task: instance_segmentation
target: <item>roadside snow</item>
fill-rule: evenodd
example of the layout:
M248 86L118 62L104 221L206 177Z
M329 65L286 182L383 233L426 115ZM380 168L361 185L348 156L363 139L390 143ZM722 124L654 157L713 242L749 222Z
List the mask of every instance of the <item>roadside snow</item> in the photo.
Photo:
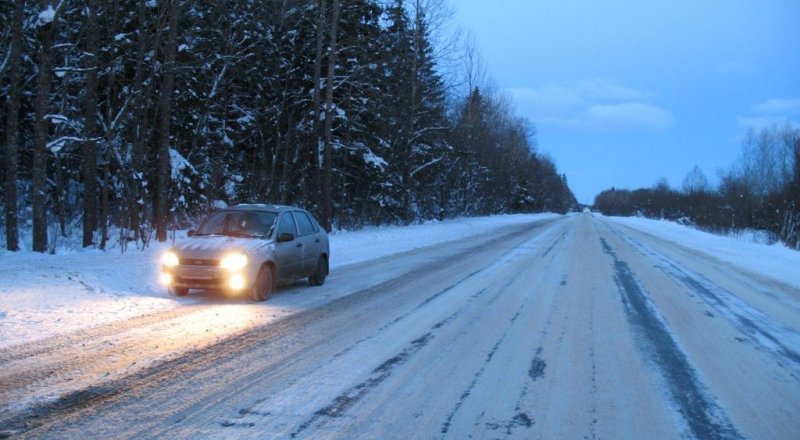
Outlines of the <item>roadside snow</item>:
M719 260L788 284L800 288L800 252L790 249L779 243L768 245L754 242L750 235L736 237L722 236L704 232L694 228L666 220L656 220L633 217L608 217L613 221L679 244L687 248L701 252Z
M0 348L35 340L100 324L184 306L202 300L191 297L177 299L168 296L165 290L157 281L159 255L170 245L166 244L155 244L144 251L133 249L121 254L118 249L106 252L94 250L68 250L52 255L29 252L0 253ZM338 231L330 235L332 269L434 244L490 232L498 228L558 216L554 214L512 215L458 219L407 226L377 227L354 231ZM185 233L177 232L178 240L185 239Z
M331 266L335 267L377 258L387 255L428 246L437 243L458 239L483 233L498 228L548 218L559 217L555 214L539 214L535 215L509 215L485 217L452 219L440 222L436 221L408 226L372 227L354 231L336 231L330 236L331 248Z

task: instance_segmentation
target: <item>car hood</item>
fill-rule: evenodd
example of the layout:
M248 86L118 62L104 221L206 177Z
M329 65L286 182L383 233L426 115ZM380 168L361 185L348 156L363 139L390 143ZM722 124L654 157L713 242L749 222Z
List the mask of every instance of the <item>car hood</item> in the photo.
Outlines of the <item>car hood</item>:
M238 251L246 253L256 253L274 245L274 240L268 239L235 237L221 236L201 236L199 237L191 237L182 242L174 247L181 258L212 259L219 259L226 254L232 251Z

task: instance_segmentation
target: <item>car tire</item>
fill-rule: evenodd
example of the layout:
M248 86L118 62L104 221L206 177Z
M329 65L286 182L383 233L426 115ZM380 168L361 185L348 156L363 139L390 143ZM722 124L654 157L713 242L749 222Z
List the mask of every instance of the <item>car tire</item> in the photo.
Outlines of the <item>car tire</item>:
M253 300L261 302L266 301L271 296L275 289L275 282L272 269L268 266L265 266L260 269L255 283L254 284L251 296Z
M319 257L314 273L308 277L309 283L313 286L319 286L323 285L327 276L328 272L328 262L327 258L323 255Z
M179 287L172 286L168 287L168 293L172 296L180 297L183 296L187 295L189 289L185 287Z

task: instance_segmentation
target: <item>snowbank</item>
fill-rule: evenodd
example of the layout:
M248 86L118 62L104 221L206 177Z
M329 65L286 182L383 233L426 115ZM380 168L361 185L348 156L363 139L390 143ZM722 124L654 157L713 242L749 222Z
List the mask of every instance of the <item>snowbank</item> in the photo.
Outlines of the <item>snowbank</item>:
M800 252L790 249L779 243L770 245L754 242L750 235L736 237L716 235L666 220L656 220L634 217L607 217L613 221L668 240L752 272L778 279L800 289Z

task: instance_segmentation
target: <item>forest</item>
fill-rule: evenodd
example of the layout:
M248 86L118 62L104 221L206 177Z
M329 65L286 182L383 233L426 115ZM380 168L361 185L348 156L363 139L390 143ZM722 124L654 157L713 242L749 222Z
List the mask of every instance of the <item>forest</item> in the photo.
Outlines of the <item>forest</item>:
M712 188L708 179L698 167L690 171L683 180L681 189L672 189L666 181L661 180L652 188L644 188L631 191L613 188L602 192L595 198L594 207L606 215L641 216L684 221L708 230L721 233L736 233L748 229L767 231L774 241L781 241L791 248L800 249L800 129L787 122L785 124L749 130L744 139L740 156L730 170L720 172L720 182L717 188Z
M474 57L455 46L436 47L433 35L441 19L435 0L114 0L8 0L0 5L0 124L3 231L5 249L54 252L58 237L80 235L83 247L105 248L112 230L125 240L144 246L152 239L166 241L168 229L189 227L211 209L235 203L256 202L302 205L314 213L326 229L395 224L459 216L545 211L566 212L577 205L564 177L550 159L537 151L535 127L516 115L508 98L477 80ZM460 82L444 76L441 64L444 58L465 60ZM24 249L21 236L31 233L31 249Z

